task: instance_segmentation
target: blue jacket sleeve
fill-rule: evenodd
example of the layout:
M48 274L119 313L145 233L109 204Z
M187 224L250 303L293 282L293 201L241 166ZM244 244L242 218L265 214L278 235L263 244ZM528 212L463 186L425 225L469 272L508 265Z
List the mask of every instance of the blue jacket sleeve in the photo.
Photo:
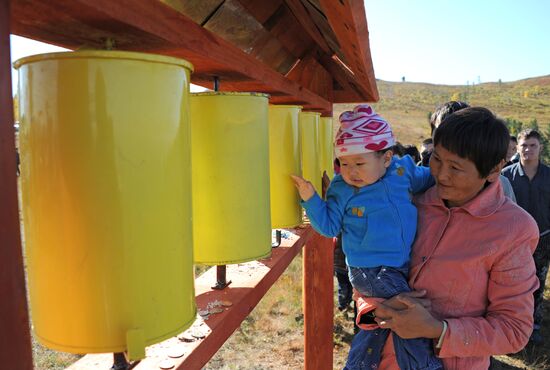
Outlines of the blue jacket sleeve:
M308 201L301 201L302 205L305 209L307 214L314 229L321 234L328 237L335 237L341 232L344 209L340 204L341 200L337 190L335 190L334 182L332 183L327 192L327 201L323 201L316 192Z
M429 167L417 166L409 155L407 155L401 158L401 165L406 168L406 172L410 175L411 189L413 194L424 192L435 184L434 178L431 174Z

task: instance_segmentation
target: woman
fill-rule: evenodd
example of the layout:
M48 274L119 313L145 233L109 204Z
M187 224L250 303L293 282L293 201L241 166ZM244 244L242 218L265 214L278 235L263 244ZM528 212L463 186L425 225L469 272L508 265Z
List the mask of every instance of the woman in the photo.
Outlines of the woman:
M509 134L503 122L485 108L465 108L447 117L434 133L434 151L429 165L437 184L416 200L419 218L417 236L412 252L409 281L410 285L416 292L397 296L385 301L373 298L360 298L358 323L369 322L391 330L403 338L432 338L437 356L441 357L445 369L488 369L490 355L517 352L525 346L532 330L533 292L538 286L532 254L538 241L538 230L535 222L528 214L505 197L498 180L509 142ZM393 349L393 341L387 340L384 348L379 369L398 369ZM361 356L365 356L365 349L352 345L347 368L361 368Z

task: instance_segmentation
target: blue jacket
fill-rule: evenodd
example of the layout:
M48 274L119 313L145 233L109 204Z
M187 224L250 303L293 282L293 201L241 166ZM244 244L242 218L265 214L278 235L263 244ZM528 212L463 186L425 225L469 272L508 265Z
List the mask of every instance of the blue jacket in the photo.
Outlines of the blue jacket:
M357 188L347 184L340 175L335 176L327 192L327 200L324 201L316 194L307 201L302 203L314 229L323 235L332 237L342 233L343 248L348 266L356 267L376 267L380 266L401 267L408 263L411 247L415 237L417 222L417 211L412 202L412 194L424 191L435 183L428 167L417 167L409 155L402 158L394 156L384 176L375 183L361 188Z

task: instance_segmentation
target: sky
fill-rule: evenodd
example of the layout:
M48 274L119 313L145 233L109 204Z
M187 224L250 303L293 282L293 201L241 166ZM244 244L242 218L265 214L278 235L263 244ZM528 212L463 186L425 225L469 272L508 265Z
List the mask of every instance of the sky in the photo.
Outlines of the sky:
M460 85L482 82L511 81L550 74L550 1L545 0L365 0L365 9L369 31L370 46L376 78L391 81L401 81L403 75L407 81Z
M403 76L407 81L439 84L462 85L484 82L511 81L550 74L550 0L365 0L365 10L367 18L371 51L376 78L391 81L401 81ZM19 37L11 36L11 50L12 62L26 55L65 50ZM14 92L17 78L15 71L12 75Z

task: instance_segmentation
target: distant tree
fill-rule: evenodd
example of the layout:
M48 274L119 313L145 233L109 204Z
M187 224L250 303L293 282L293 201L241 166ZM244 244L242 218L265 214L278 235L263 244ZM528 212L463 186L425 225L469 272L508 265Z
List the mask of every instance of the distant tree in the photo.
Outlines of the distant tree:
M525 125L524 124L524 129L532 129L537 131L540 132L540 130L537 119L535 118L534 118Z
M550 125L547 125L545 130L541 132L540 130L539 132L542 137L542 145L543 145L541 153L541 158L546 164L550 164Z
M405 80L405 76L402 76L402 82L405 82L406 78Z
M513 119L507 118L505 120L506 126L507 126L511 136L517 136L521 131L523 128L523 122Z

